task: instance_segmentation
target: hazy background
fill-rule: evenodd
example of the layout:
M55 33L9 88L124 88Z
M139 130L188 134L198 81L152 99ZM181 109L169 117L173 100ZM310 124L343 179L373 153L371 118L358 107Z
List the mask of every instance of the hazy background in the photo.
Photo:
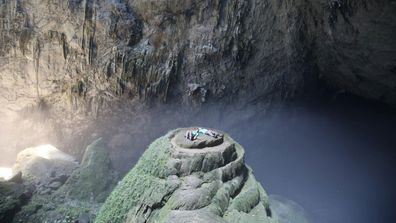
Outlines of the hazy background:
M276 194L295 202L304 208L311 223L380 223L394 222L396 211L394 204L396 197L396 120L395 110L383 105L344 94L336 97L328 97L293 103L268 111L261 111L254 107L246 107L232 110L215 107L196 114L164 109L153 111L143 123L144 134L136 137L130 144L135 143L133 151L129 155L114 159L124 161L117 164L118 168L127 170L140 156L144 150L135 148L146 148L145 139L147 144L171 129L183 126L204 126L223 130L229 133L236 140L243 145L246 151L246 162L253 168L255 176L262 184L269 194Z
M329 101L329 104L298 104L273 114L271 118L252 123L244 128L253 129L254 135L246 135L233 129L229 132L246 147L246 162L254 168L256 177L270 194L279 194L298 203L304 208L312 222L325 223L346 223L395 222L396 213L394 202L396 198L395 184L396 168L396 114L377 104L369 103L351 98L342 98L336 101Z
M394 222L396 210L393 205L396 200L396 151L396 114L394 110L383 105L346 95L341 95L336 98L328 97L287 104L268 110L261 110L254 106L249 107L213 106L200 112L190 111L181 111L178 107L172 106L157 108L134 115L127 113L114 115L105 119L98 119L93 127L77 132L75 141L83 145L76 149L74 144L62 143L59 137L63 134L52 130L60 126L45 127L35 124L20 122L20 126L8 127L14 131L2 129L0 140L2 154L11 154L7 157L2 155L0 165L10 165L14 153L27 145L50 143L65 151L78 155L89 142L98 137L102 136L108 144L115 167L124 174L134 165L150 142L176 127L199 126L219 129L228 133L246 149L246 161L253 169L255 175L269 194L275 194L295 202L301 206L312 223L381 223Z

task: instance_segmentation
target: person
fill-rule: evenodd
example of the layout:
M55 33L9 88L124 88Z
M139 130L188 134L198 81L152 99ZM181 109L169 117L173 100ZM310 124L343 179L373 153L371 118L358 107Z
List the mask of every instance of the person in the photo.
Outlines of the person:
M216 132L212 130L210 130L203 128L199 128L196 130L188 130L185 135L186 138L192 141L193 141L197 140L200 135L207 135L211 137L216 138L222 137L222 134Z
M198 132L196 131L188 130L185 135L185 138L190 139L188 140L192 141L196 140L198 136Z

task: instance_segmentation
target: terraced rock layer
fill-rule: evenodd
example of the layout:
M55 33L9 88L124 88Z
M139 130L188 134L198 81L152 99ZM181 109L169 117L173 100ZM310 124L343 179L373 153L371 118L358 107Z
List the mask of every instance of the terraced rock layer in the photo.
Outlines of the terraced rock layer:
M206 141L207 147L197 147L184 138L184 134L187 129L177 129L158 139L152 143L135 166L119 184L108 198L98 215L96 222L101 223L111 222L116 223L126 222L130 223L151 222L200 222L229 223L250 222L273 223L277 222L275 214L270 210L267 195L263 188L255 179L250 168L244 164L244 149L227 134L222 140L214 140L206 136L197 140Z

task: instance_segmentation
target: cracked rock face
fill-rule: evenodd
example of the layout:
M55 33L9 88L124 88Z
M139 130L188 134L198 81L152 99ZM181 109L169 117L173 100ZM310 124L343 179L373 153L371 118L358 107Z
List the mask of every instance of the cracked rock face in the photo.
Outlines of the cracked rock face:
M32 107L44 105L52 111L53 120L63 126L115 111L118 104L125 105L157 104L171 101L190 107L198 107L208 102L224 103L237 102L252 104L268 107L271 103L289 98L316 84L317 78L338 88L366 97L396 105L396 70L395 57L396 43L395 12L396 6L393 0L281 0L199 0L195 1L179 0L83 0L1 0L0 8L0 122L18 117L21 111L29 111Z
M275 99L285 99L302 90L316 78L323 79L336 86L363 96L372 98L396 105L395 85L395 4L393 0L328 0L314 1L292 0L200 0L196 1L176 0L167 1L149 0L84 0L53 1L43 0L1 0L0 5L0 93L1 115L13 117L15 113L44 101L60 116L71 112L95 117L108 109L121 98L124 104L138 100L145 103L174 101L189 105L202 104L209 100L237 101L242 99L246 103L268 103Z
M320 82L335 88L396 106L396 16L395 0L165 0L0 0L0 133L4 124L37 110L46 110L45 117L52 129L42 133L67 146L93 127L96 121L112 116L130 117L145 105L156 105L166 103L196 111L209 108L214 104L235 109L235 107L257 106L259 112L277 102L292 98L307 89L317 89ZM79 149L95 137L73 146ZM81 150L76 152L71 154L83 154ZM22 129L30 130L22 124Z
M269 209L268 197L265 191L255 179L250 168L244 164L244 151L242 147L227 135L224 135L223 141L203 148L188 148L179 146L187 129L177 129L158 139L152 143L135 166L118 185L106 201L98 215L96 222L100 223L111 222L126 222L130 223L149 222L203 222L233 223L242 222L250 222L273 223L277 222L275 214Z
M396 106L396 24L396 2L392 0L381 0L377 1L371 0L323 0L319 1L312 1L313 7L318 9L322 8L324 10L319 15L324 19L311 31L317 34L316 47L316 62L318 66L320 76L335 86L358 95L377 100ZM315 16L313 16L311 21L315 21Z

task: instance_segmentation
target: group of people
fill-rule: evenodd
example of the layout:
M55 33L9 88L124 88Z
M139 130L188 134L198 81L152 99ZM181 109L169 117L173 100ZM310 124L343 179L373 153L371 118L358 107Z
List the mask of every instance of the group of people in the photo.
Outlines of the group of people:
M192 141L193 141L197 140L200 135L206 135L214 138L218 138L223 137L223 135L219 133L212 130L210 130L203 128L199 128L195 130L188 130L185 135L185 139L186 138Z

